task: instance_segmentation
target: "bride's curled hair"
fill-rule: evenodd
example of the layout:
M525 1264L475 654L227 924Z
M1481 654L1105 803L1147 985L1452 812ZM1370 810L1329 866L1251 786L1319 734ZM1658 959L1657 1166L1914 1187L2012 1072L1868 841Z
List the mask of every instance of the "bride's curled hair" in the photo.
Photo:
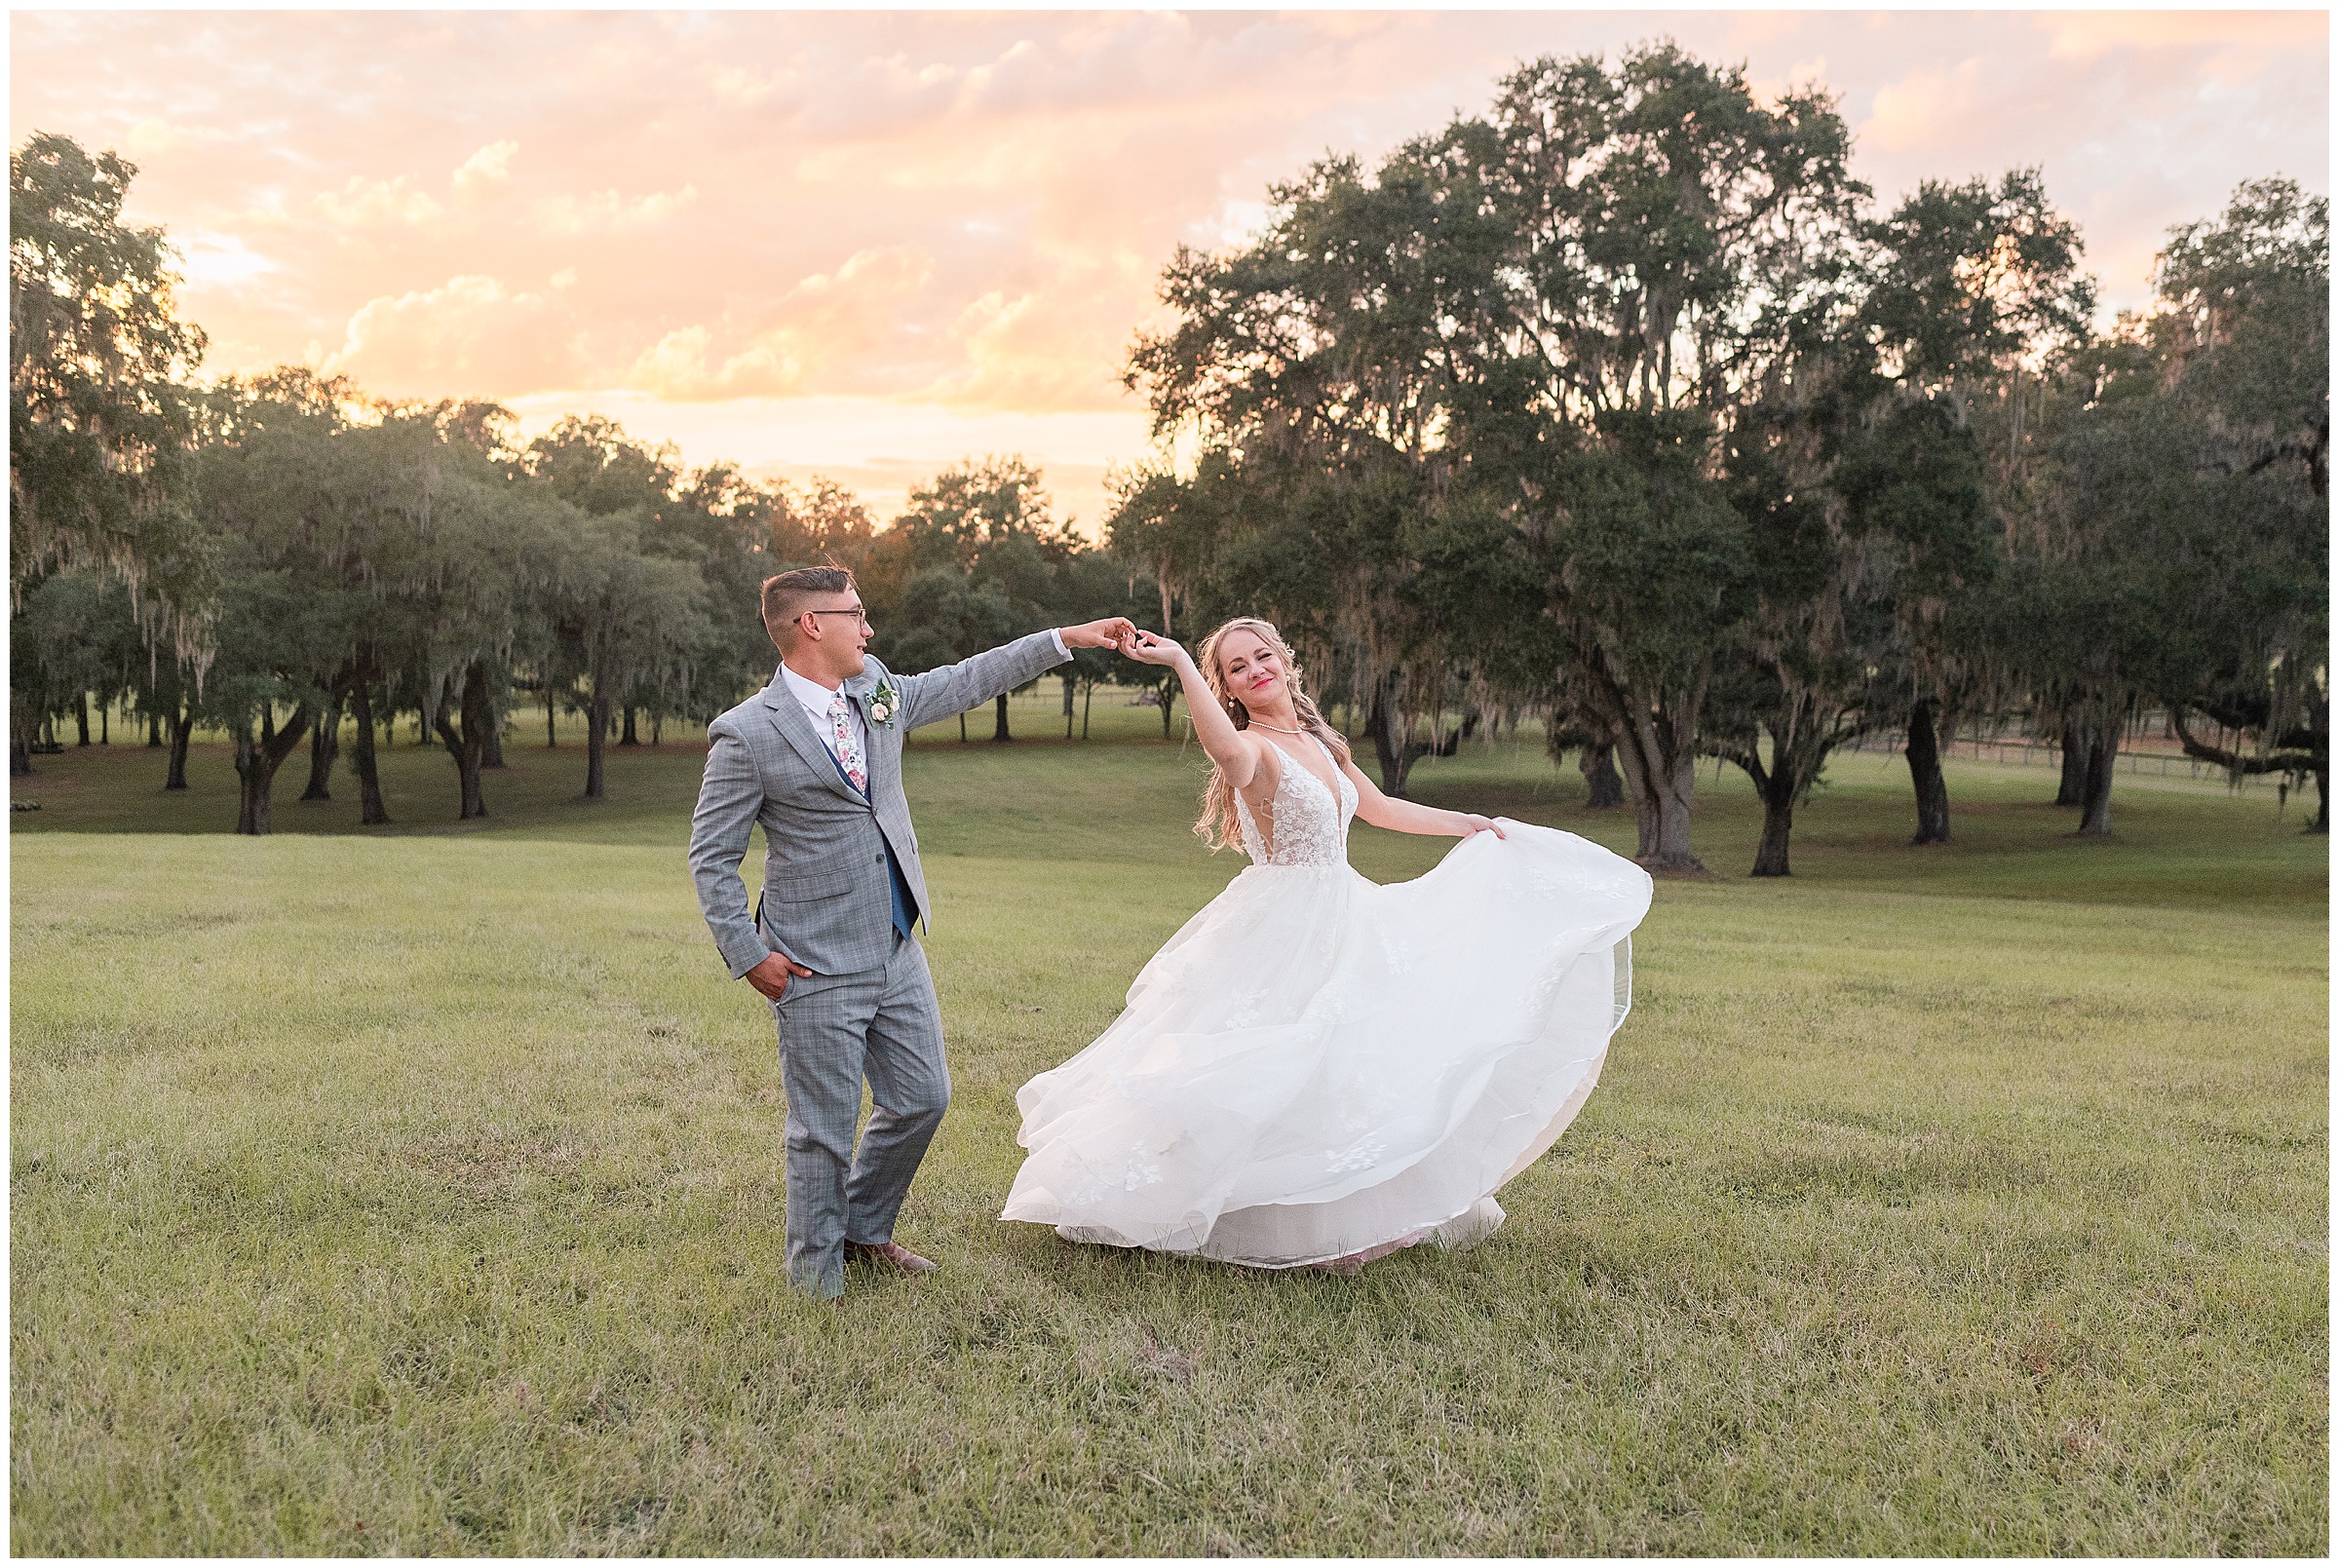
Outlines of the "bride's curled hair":
M1215 629L1201 642L1195 659L1205 682L1238 730L1248 729L1251 717L1246 706L1229 691L1219 658L1223 639L1237 631L1250 631L1278 655L1283 665L1299 725L1320 740L1342 767L1350 760L1351 751L1345 737L1327 724L1302 683L1303 671L1292 651L1271 623L1254 617L1235 617ZM1215 850L1241 844L1234 788L1214 762L1203 792L1203 812L1193 830Z

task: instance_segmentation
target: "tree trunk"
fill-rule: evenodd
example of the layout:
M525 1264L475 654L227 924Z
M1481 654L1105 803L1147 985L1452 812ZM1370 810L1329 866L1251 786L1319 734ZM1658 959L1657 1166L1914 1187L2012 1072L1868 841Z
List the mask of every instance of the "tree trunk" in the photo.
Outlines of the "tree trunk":
M633 746L638 745L636 730L636 710L633 705L629 704L623 708L623 731L619 746Z
M1725 743L1718 751L1747 775L1764 806L1764 822L1751 877L1783 877L1791 875L1789 853L1794 809L1808 794L1823 769L1825 759L1841 739L1842 711L1815 694L1787 691L1785 704L1759 721L1759 732L1743 743ZM1770 757L1766 766L1760 749L1762 738L1769 740Z
M1089 739L1090 727L1090 713L1095 682L1092 679L1083 687L1080 737L1084 742Z
M965 711L961 710L957 716L960 733L960 740L962 745L966 744L968 740Z
M101 746L110 746L110 704L101 704L98 710L99 724L99 739L98 743Z
M1161 707L1163 723L1163 738L1166 743L1171 738L1173 710L1177 695L1181 688L1173 681L1164 687Z
M76 694L76 715L78 731L77 746L88 747L92 743L88 695L86 691Z
M451 693L442 693L436 724L441 739L458 768L461 800L460 821L486 817L481 775L486 752L486 739L496 720L488 694L485 665L476 660L466 669L459 716L453 709Z
M650 746L654 748L658 748L662 743L663 709L653 711L651 715L651 735Z
M587 713L588 741L588 765L585 797L594 800L605 798L605 751L610 724L610 702L604 682L596 680Z
M191 710L182 699L178 711L173 713L172 721L172 736L165 788L168 792L188 789L186 767L193 721Z
M1690 849L1694 801L1695 754L1686 744L1668 749L1657 719L1653 715L1624 729L1615 751L1637 818L1638 839L1637 862L1653 873L1703 878L1712 875Z
M482 744L482 767L492 769L504 769L507 765L503 756L501 741L501 732L503 716L491 703L489 710L489 721L486 727Z
M2109 837L2111 832L2110 813L2114 767L2120 736L2120 725L2106 724L2100 734L2090 734L2087 745L2082 822L2074 837Z
M2311 759L2310 770L2318 787L2318 811L2304 831L2309 834L2327 835L2329 831L2329 718L2327 695L2321 702L2310 708L2306 728Z
M376 765L374 724L368 678L372 664L370 654L364 654L361 659L351 689L351 701L355 725L353 766L358 778L361 793L361 822L363 825L384 824L390 821L383 798Z
M1668 773L1658 775L1643 792L1638 812L1642 848L1636 858L1647 869L1701 876L1710 874L1691 849L1691 830L1694 803L1694 757L1685 756Z
M991 740L995 743L1005 743L1013 741L1009 726L1009 694L1001 693L995 698L995 730Z
M1066 727L1066 741L1073 739L1075 709L1075 694L1076 676L1070 672L1060 676L1062 684L1062 709Z
M1914 846L1950 842L1948 803L1935 725L1936 702L1926 698L1915 705L1909 716L1905 752L1914 784L1917 814L1917 832L1911 841Z
M159 748L164 745L162 720L159 712L149 707L145 714L147 731L146 746L150 748Z
M30 726L20 711L12 710L10 764L11 778L30 776L33 770L29 760L31 752Z
M1615 766L1613 742L1599 742L1586 745L1579 749L1579 769L1585 779L1588 790L1588 808L1606 809L1621 806L1625 799L1624 784Z
M2054 804L2059 807L2075 807L2084 804L2088 765L2086 733L2074 715L2066 711L2063 720L2059 744L2061 756L2060 779Z
M1761 731L1770 741L1770 759L1766 768L1761 755L1759 738L1750 739L1745 746L1726 747L1722 754L1747 774L1764 808L1764 823L1750 876L1761 878L1791 876L1789 857L1794 808L1817 779L1833 745L1832 731L1816 724L1815 705L1792 698L1785 709L1763 721Z
M271 833L272 783L281 764L298 745L311 720L306 704L297 707L291 719L281 733L274 730L272 711L264 708L259 737L255 744L248 719L235 738L235 764L241 784L237 834L259 836Z
M1421 751L1396 734L1388 693L1396 678L1392 673L1376 683L1365 728L1366 735L1373 743L1383 794L1393 799L1407 799L1406 784L1410 767Z
M301 797L302 801L330 802L329 776L338 752L339 707L337 703L319 715L311 734L310 773L307 785Z
M1768 784L1757 788L1764 805L1764 821L1756 858L1750 875L1754 877L1785 877L1790 875L1789 853L1793 805L1792 781L1780 778L1775 771Z
M557 746L556 708L556 697L548 680L546 685L545 706L547 728L547 749L556 749Z

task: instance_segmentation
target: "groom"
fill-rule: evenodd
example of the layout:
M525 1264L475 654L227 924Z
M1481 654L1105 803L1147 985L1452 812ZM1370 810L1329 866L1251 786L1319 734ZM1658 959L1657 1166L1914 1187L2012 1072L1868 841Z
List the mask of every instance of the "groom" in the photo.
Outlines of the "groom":
M864 652L871 627L851 573L831 566L786 571L763 583L762 617L783 663L764 691L713 720L689 854L703 912L731 973L769 999L778 1023L786 1112L786 1248L789 1283L821 1297L838 1297L848 1254L913 1275L936 1265L893 1242L894 1221L950 1097L938 1003L913 924L931 907L900 774L903 740L909 731L978 706L1067 660L1069 648L1125 646L1134 628L1123 618L1039 632L921 675L895 675ZM764 827L767 857L762 899L751 916L738 870L754 824ZM864 1076L875 1103L856 1155L854 1135Z

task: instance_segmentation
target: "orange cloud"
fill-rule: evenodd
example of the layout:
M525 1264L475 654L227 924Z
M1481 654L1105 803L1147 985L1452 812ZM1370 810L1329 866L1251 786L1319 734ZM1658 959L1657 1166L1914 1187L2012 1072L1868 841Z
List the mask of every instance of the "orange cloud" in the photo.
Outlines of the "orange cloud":
M352 175L339 190L324 192L311 199L311 208L324 221L342 229L426 222L442 211L441 206L410 176L403 174L389 180L368 179Z
M656 225L689 209L698 200L697 186L687 183L674 192L655 191L643 197L628 200L612 189L581 197L562 195L544 198L535 205L534 215L538 223L553 232L570 235Z
M326 371L349 374L368 390L396 396L429 397L466 388L573 382L582 363L577 324L557 293L511 292L494 277L461 274L434 288L370 299L350 317L343 345L324 362Z
M479 148L453 173L452 182L458 192L477 195L507 187L510 181L512 161L519 151L519 143L510 139L501 139Z
M2090 60L2117 49L2186 49L2230 47L2322 50L2327 47L2327 16L2323 12L2213 10L2209 11L2062 11L2041 15L2038 24L2050 34L2051 55L2059 58Z
M847 390L869 378L867 369L925 352L918 344L901 342L900 327L935 272L931 259L917 250L897 247L857 251L832 271L805 276L777 302L774 322L747 335L744 346L718 353L717 334L702 324L668 331L634 362L625 381L666 398L691 402L737 397L786 397L819 390Z

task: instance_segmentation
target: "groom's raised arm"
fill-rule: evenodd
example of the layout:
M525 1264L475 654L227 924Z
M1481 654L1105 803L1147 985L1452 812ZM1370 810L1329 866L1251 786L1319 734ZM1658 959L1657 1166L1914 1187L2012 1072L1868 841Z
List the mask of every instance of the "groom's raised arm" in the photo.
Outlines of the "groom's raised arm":
M901 692L903 733L974 708L1033 679L1070 657L1069 648L1116 646L1119 629L1131 624L1118 619L1037 632L956 663L919 674L893 677Z

